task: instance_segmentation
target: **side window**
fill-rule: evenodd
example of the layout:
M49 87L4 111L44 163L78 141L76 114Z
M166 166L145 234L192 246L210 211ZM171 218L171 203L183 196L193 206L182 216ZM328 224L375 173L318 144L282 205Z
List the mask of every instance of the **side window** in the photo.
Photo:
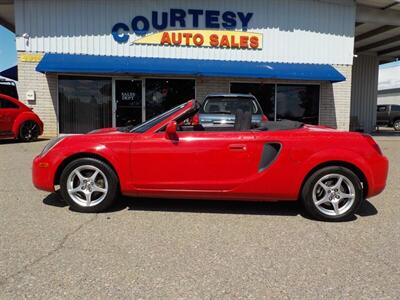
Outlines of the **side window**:
M393 105L391 109L393 111L400 112L400 106L398 105Z
M10 96L14 98L18 99L18 95L16 87L14 83L7 81L2 81L0 78L0 94L2 94Z
M385 112L386 110L386 106L378 106L377 111L380 112Z
M14 108L18 109L20 107L14 103L10 101L4 99L0 99L0 108Z

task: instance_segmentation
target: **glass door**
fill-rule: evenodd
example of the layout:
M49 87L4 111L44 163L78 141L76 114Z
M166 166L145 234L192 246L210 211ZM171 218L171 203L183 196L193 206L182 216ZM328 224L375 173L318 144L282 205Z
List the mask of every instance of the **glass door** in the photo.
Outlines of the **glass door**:
M142 80L132 79L114 79L113 93L114 95L114 101L115 109L114 107L115 117L114 122L117 127L124 126L132 125L136 125L142 123L143 119L144 112L143 97L143 91Z

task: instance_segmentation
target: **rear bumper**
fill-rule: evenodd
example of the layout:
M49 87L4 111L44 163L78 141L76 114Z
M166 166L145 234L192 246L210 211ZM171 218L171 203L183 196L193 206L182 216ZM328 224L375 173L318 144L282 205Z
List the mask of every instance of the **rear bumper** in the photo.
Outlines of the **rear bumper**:
M387 158L383 155L378 157L372 161L369 162L370 167L372 172L371 176L372 176L371 180L369 180L369 184L367 197L372 197L381 193L384 189L385 188L388 174L389 163Z
M53 192L55 191L54 186L54 174L53 166L47 161L38 155L34 160L33 162L32 169L32 181L35 187L38 189L46 191Z

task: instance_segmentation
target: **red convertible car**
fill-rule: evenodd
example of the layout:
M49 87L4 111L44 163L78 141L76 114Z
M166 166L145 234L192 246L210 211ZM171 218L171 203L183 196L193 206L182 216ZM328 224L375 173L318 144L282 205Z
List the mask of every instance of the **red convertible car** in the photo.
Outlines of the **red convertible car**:
M196 199L215 199L261 201L300 200L313 217L323 220L344 220L353 214L365 198L379 194L385 187L388 169L388 160L383 156L379 147L370 136L358 133L342 132L325 127L307 125L293 121L267 122L259 128L251 128L251 114L239 110L232 128L208 127L191 123L191 119L199 110L198 102L191 100L135 127L100 129L87 134L56 138L49 142L33 163L33 183L39 189L53 192L58 184L62 195L69 204L71 209L83 212L100 212L111 206L119 193L130 196Z
M0 94L0 138L12 138L27 142L35 140L43 133L43 123L37 115L31 109L21 102L14 98L6 95Z

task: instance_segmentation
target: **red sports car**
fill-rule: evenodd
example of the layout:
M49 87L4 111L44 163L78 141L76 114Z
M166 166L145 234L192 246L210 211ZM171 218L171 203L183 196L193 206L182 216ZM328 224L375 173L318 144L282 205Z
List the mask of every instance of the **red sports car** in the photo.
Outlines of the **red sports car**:
M6 95L0 94L0 138L10 138L19 139L22 141L32 141L37 139L43 132L43 123L37 115L31 109L21 102L16 99Z
M199 110L198 102L191 100L135 127L114 128L97 130L90 133L53 139L33 161L33 181L36 188L54 192L56 184L60 186L61 194L73 210L84 212L98 212L107 209L117 198L118 193L131 196L194 199L216 199L258 201L300 200L311 215L320 220L343 220L355 212L365 197L371 197L380 193L385 187L388 169L388 160L383 156L379 147L370 136L351 132L341 132L327 127L306 125L295 121L266 122L262 127L252 128L251 114L241 111L237 113L235 124L231 128L209 127L191 123L191 119Z

